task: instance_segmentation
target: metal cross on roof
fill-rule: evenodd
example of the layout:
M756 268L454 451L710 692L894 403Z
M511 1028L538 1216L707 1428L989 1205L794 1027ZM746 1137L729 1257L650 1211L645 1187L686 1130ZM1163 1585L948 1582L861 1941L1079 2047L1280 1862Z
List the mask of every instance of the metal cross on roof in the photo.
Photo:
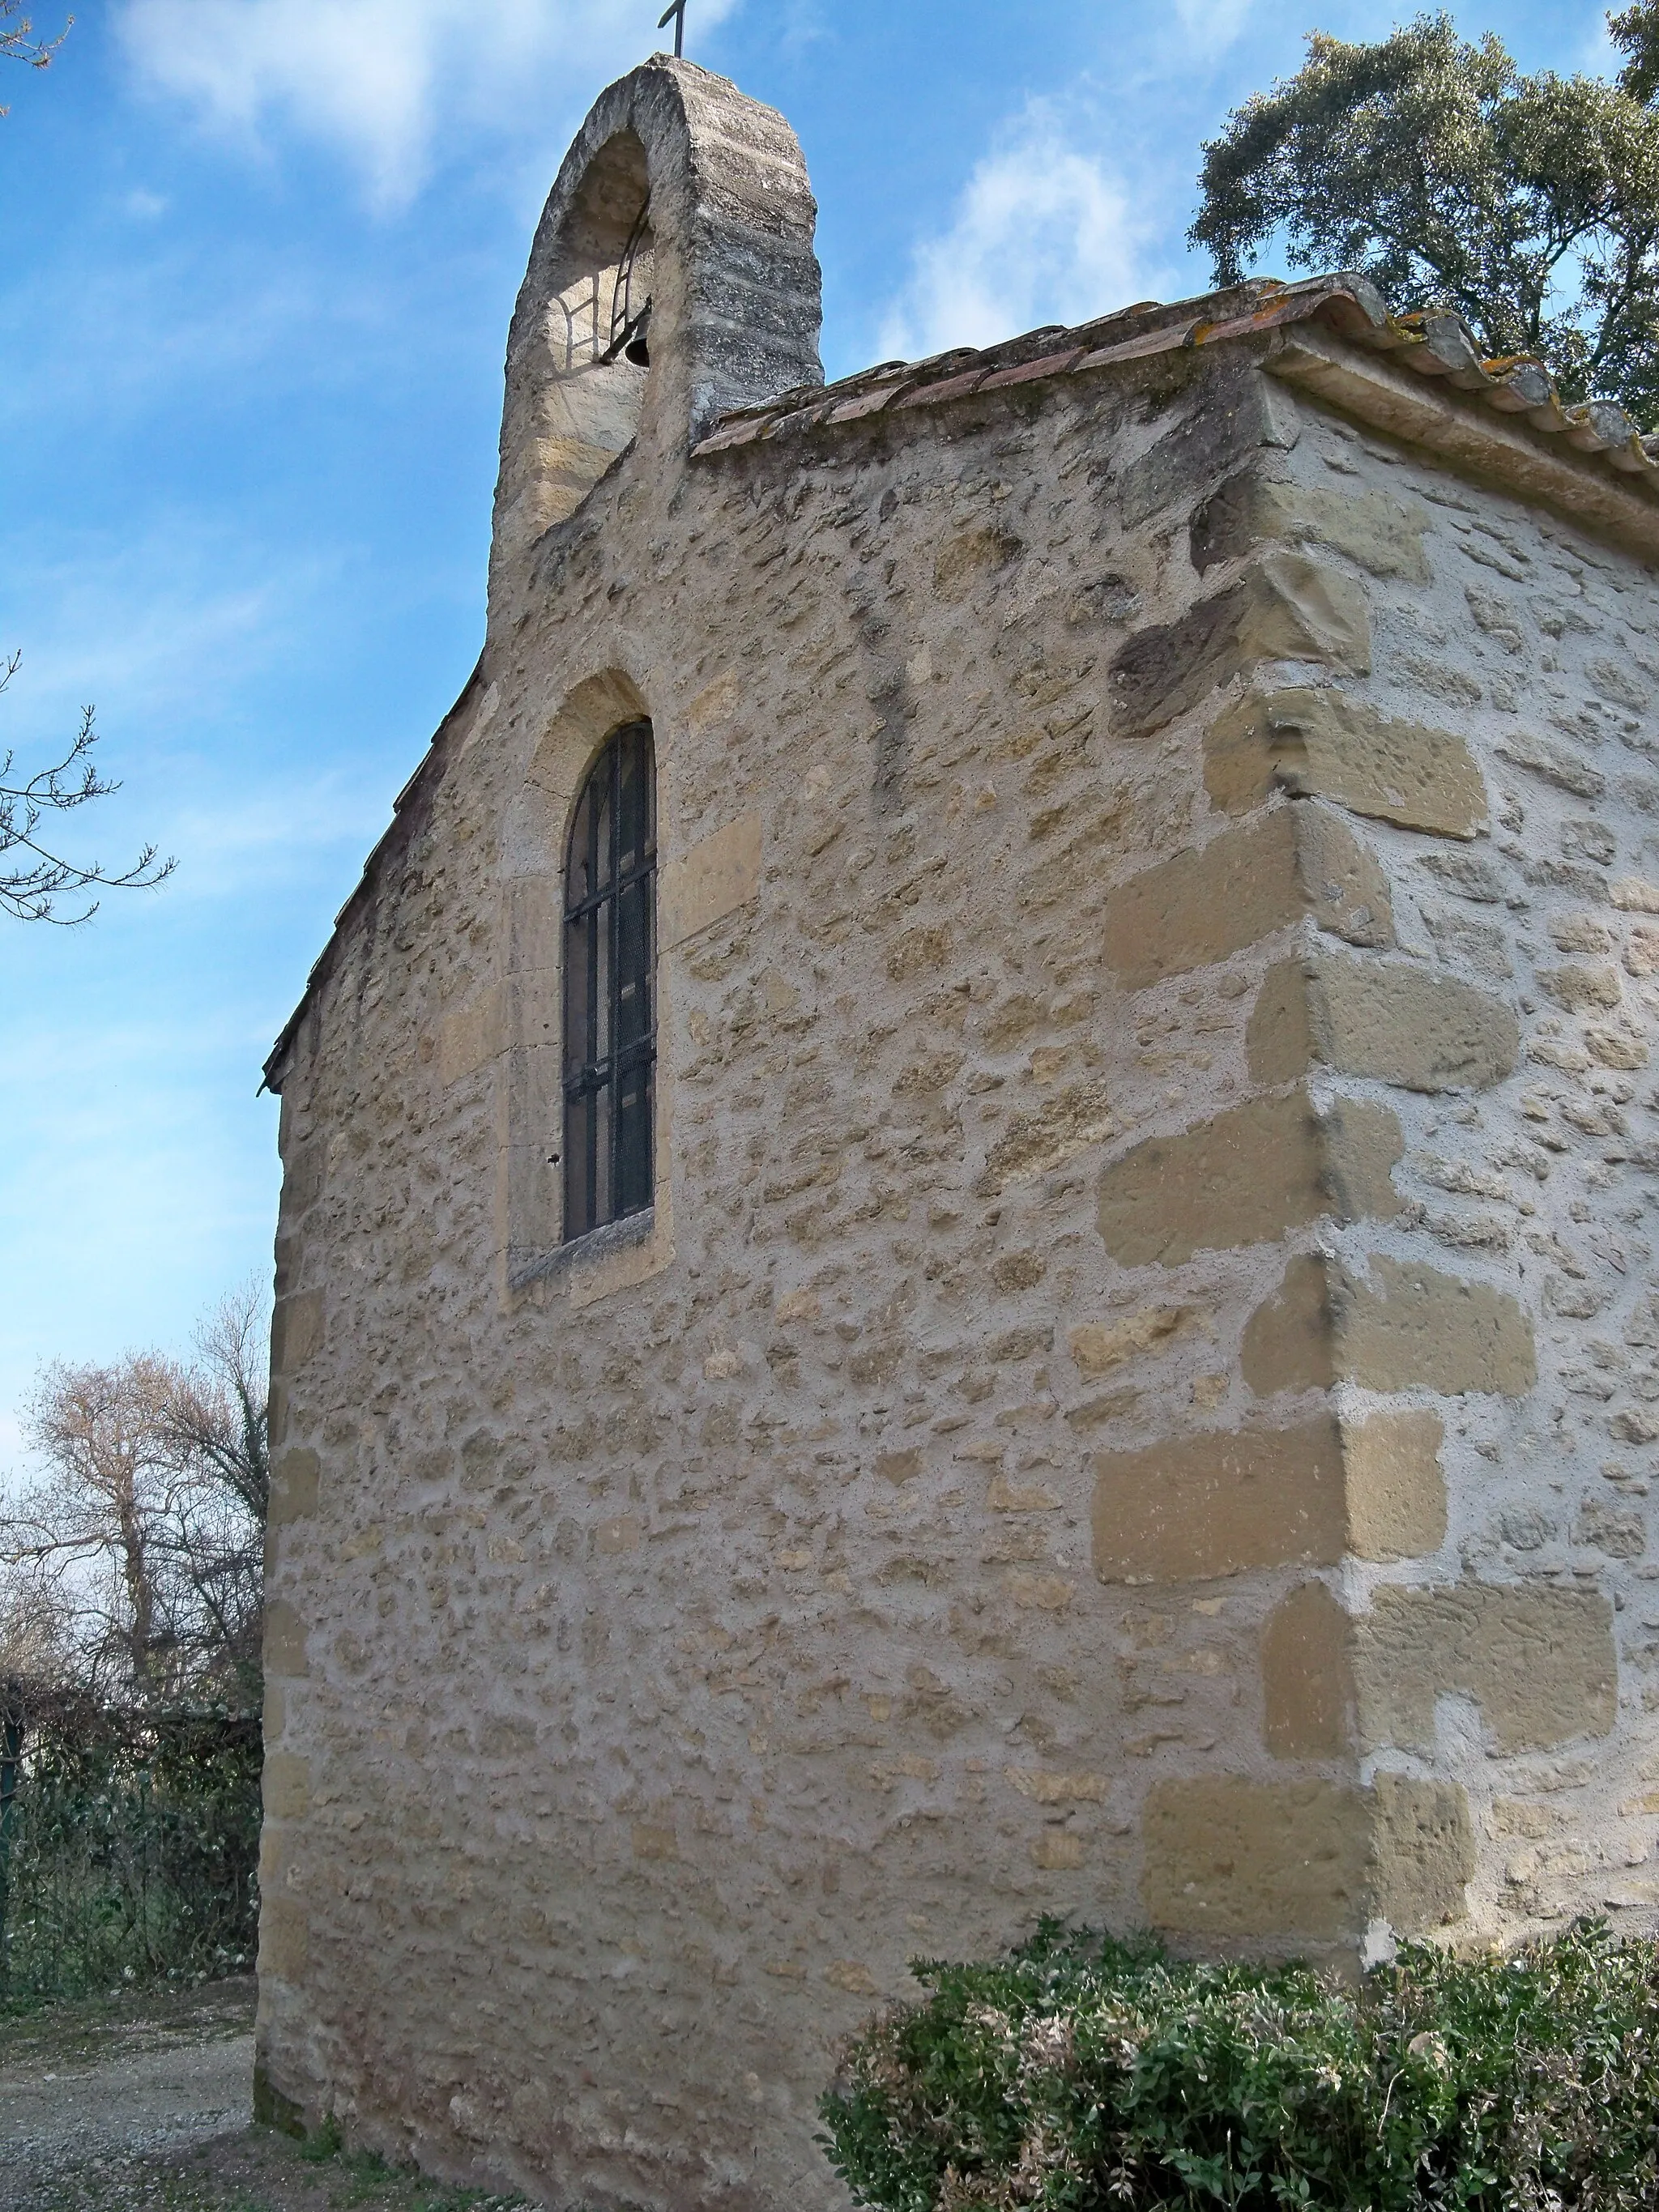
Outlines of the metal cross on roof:
M674 53L677 58L683 58L684 19L687 0L672 0L659 19L658 27L662 29L672 20L674 26Z

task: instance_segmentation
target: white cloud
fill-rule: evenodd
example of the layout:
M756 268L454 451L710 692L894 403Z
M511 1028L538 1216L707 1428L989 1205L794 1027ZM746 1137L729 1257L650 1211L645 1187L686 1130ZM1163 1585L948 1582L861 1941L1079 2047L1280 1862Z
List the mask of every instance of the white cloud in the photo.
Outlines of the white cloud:
M460 131L505 136L544 130L549 108L565 108L573 86L598 85L644 58L655 35L655 15L635 0L126 0L119 27L129 55L143 82L196 107L211 125L258 149L274 125L285 124L337 149L362 171L372 203L383 209L404 205L428 178L443 143ZM731 10L737 0L701 0L696 26L706 29Z
M357 862L388 826L389 811L384 775L364 770L266 779L220 805L190 804L152 827L156 842L179 860L179 872L168 894L175 902L245 896L253 890L291 887L303 855L341 853Z
M949 229L915 249L911 288L890 307L882 328L880 349L890 356L917 357L957 345L986 345L1042 324L1079 322L1145 297L1157 289L1163 272L1147 264L1156 226L1141 213L1127 182L1099 156L1073 143L1060 116L1050 103L1031 102L971 173Z
M1175 0L1175 15L1184 40L1184 58L1189 67L1193 59L1212 59L1238 38L1253 11L1254 0Z
M95 699L125 720L211 721L227 694L254 668L268 665L337 578L341 562L315 552L283 557L185 514L160 516L123 544L105 534L65 532L53 544L37 531L30 539L0 538L0 580L7 599L6 638L23 644L24 660L6 701L9 728L46 743L82 699Z

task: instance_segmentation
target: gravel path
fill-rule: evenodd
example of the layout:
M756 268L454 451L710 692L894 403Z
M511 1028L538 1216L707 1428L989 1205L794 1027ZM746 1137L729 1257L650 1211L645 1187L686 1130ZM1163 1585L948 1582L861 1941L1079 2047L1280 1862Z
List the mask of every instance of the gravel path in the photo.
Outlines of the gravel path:
M15 2177L27 2191L29 2175L44 2177L64 2166L162 2148L176 2148L247 2126L249 2121L253 2039L249 2033L127 2054L90 2067L44 2069L0 2080L0 2212L30 2199L17 2193Z
M522 2200L446 2186L388 2168L374 2157L317 2154L250 2121L254 1987L247 1978L191 1993L126 1997L62 2007L0 2025L0 2212L507 2212Z

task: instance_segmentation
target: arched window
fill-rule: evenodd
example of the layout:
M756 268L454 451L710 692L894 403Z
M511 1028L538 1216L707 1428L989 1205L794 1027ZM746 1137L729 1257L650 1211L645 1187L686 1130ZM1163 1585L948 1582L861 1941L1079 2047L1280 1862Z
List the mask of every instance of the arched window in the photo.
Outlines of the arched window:
M564 1236L568 1240L648 1207L653 1202L655 1031L655 808L653 743L650 721L639 720L612 732L587 775L574 815L566 860L564 918Z

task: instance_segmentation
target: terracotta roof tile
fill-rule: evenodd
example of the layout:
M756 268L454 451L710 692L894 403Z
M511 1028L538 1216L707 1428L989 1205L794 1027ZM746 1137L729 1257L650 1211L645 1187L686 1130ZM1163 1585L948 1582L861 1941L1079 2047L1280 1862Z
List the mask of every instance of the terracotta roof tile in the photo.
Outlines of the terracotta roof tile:
M701 441L697 450L700 454L714 453L752 442L763 435L769 418L765 413L723 417L714 431Z
M977 389L987 374L986 368L981 366L966 374L948 378L936 383L920 383L896 404L900 408L928 405L969 395Z
M1195 325L1184 324L1163 326L1086 352L1076 366L1079 373L1166 352L1184 344Z
M1066 374L1081 361L1087 349L1080 346L1074 346L1062 351L1041 356L1033 361L993 371L982 379L981 389L993 389Z
M897 380L843 401L831 409L824 419L831 423L859 418L885 408L898 393L907 389L911 380Z

